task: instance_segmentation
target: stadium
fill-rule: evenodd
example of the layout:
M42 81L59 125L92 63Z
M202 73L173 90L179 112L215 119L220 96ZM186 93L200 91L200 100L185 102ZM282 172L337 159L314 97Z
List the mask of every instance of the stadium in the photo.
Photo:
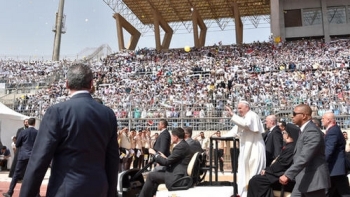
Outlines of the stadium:
M0 60L0 102L19 114L41 120L48 108L53 105L69 99L69 93L65 86L66 73L70 65L83 62L90 65L94 73L94 88L93 97L102 99L103 103L114 111L120 128L127 127L139 130L147 128L156 132L158 121L163 118L168 120L170 129L187 126L194 129L193 136L204 130L207 137L218 130L226 133L235 125L230 121L231 117L224 108L228 105L235 108L240 100L249 101L252 110L258 114L263 121L267 115L276 115L279 119L290 123L293 107L299 104L308 104L312 109L312 117L320 119L324 113L331 111L336 115L337 124L345 131L350 130L350 83L349 79L350 57L350 2L345 0L282 0L278 1L262 0L149 0L142 1L127 0L103 0L115 13L111 19L116 21L119 51L111 54L109 46L102 45L96 49L86 49L81 60L68 60L59 58L60 34L64 32L60 24L55 27L55 47L52 61L37 60L25 61L10 59ZM270 24L271 36L268 42L243 43L244 27L248 22L259 28L259 21L264 21ZM231 35L236 38L236 43L227 45L219 43L211 46L206 45L206 33L213 25L224 31L228 24L234 24L235 30ZM174 33L184 31L193 34L193 45L182 48L169 48ZM145 34L150 34L154 36L155 47L137 49L138 39ZM16 133L3 133L11 127L5 123L6 115L1 117L1 137L3 144L10 144L10 137ZM123 32L127 31L131 36L129 42L125 46ZM225 159L225 167L229 162L228 155ZM21 116L16 124L22 125Z

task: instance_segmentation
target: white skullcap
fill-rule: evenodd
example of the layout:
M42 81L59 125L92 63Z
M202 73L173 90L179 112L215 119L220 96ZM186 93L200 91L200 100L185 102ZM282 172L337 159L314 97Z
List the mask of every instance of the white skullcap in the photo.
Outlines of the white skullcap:
M242 103L246 105L250 108L250 105L248 101L242 100L238 102L241 103Z

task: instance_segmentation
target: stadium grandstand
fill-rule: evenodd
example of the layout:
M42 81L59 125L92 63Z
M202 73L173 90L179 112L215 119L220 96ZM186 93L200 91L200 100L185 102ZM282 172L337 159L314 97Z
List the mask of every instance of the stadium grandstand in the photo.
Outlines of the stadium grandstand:
M205 130L229 130L232 126L224 109L225 105L235 106L239 100L247 100L263 120L266 115L275 114L281 119L289 121L292 107L298 104L306 103L313 107L313 117L320 117L324 113L331 110L336 114L339 124L346 129L350 127L350 83L349 79L350 47L349 35L350 21L350 5L349 1L333 0L311 0L307 1L291 0L274 1L264 0L239 0L235 1L223 0L209 1L157 0L138 1L137 8L134 1L104 0L115 12L114 16L117 21L120 51L113 54L109 54L109 47L105 44L94 50L86 49L80 54L85 62L91 65L94 72L95 88L94 96L102 99L103 103L114 110L120 125L128 125L133 128L150 127L155 130L158 118L168 118L172 127L181 126L193 126L196 131ZM49 61L26 61L7 59L0 61L0 101L16 111L29 116L41 118L49 106L69 99L65 84L65 74L68 67L76 62L71 60ZM205 46L205 32L212 22L224 30L228 20L235 21L237 44L225 45L218 43L212 46ZM273 39L269 42L240 43L243 35L243 22L248 20L258 26L260 19L270 22ZM190 50L178 49L168 49L172 33L181 28L187 28L197 36ZM151 30L155 31L156 49L146 48L134 50L137 44L137 37ZM129 47L124 47L121 32L124 27L132 35ZM162 44L159 38L160 25L166 35ZM299 23L291 24L290 13L295 17L300 19ZM101 57L102 51L109 56ZM198 26L191 27L192 22Z

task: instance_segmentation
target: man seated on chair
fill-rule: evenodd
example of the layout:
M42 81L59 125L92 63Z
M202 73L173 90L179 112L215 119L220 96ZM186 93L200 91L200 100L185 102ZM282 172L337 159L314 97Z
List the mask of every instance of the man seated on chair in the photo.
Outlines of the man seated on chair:
M8 161L11 155L10 156L10 151L6 146L2 146L0 154L0 167L1 165L0 171L8 170L7 165L8 165Z
M248 192L247 197L274 197L273 193L273 189L280 189L279 178L291 165L293 161L293 156L295 145L297 141L299 134L299 128L292 124L287 124L284 122L280 122L279 126L282 132L283 140L285 143L279 156L272 162L270 166L261 171L261 173L252 177L249 182L248 188ZM291 191L294 185L294 181L285 186L285 191Z
M159 163L160 165L165 166L165 171L154 171L149 173L147 177L146 181L138 197L151 197L156 194L157 189L159 184L165 183L168 189L174 182L183 177L187 175L187 168L192 156L189 145L184 139L184 130L181 128L174 128L171 133L171 140L174 145L174 147L171 154L167 158L162 152L157 152L153 149L149 148L149 153L155 155L154 158L155 162Z

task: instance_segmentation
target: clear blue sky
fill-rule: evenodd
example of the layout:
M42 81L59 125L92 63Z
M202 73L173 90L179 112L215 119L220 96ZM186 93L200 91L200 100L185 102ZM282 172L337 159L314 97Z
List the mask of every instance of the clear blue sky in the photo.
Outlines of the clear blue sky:
M52 30L55 24L55 15L58 9L59 0L0 0L0 58L5 57L14 57L18 56L23 57L28 56L40 58L51 59L54 37ZM113 11L101 0L65 0L64 14L66 15L66 23L67 33L62 35L61 44L61 58L67 56L71 57L74 56L87 47L97 47L103 44L108 44L114 52L118 50L118 46L116 28L116 24L113 15ZM224 44L230 44L235 43L235 34L232 26L227 28L229 31L217 31L217 28L213 29L209 29L207 34L206 45L211 45L220 41ZM270 33L269 25L266 23L257 29L250 25L246 25L244 31L244 42L248 43L259 40L262 41L267 40ZM187 34L181 33L173 36L171 44L171 48L176 47L193 46L192 34ZM138 47L155 47L154 37L148 36L141 36ZM128 39L126 36L126 43Z

